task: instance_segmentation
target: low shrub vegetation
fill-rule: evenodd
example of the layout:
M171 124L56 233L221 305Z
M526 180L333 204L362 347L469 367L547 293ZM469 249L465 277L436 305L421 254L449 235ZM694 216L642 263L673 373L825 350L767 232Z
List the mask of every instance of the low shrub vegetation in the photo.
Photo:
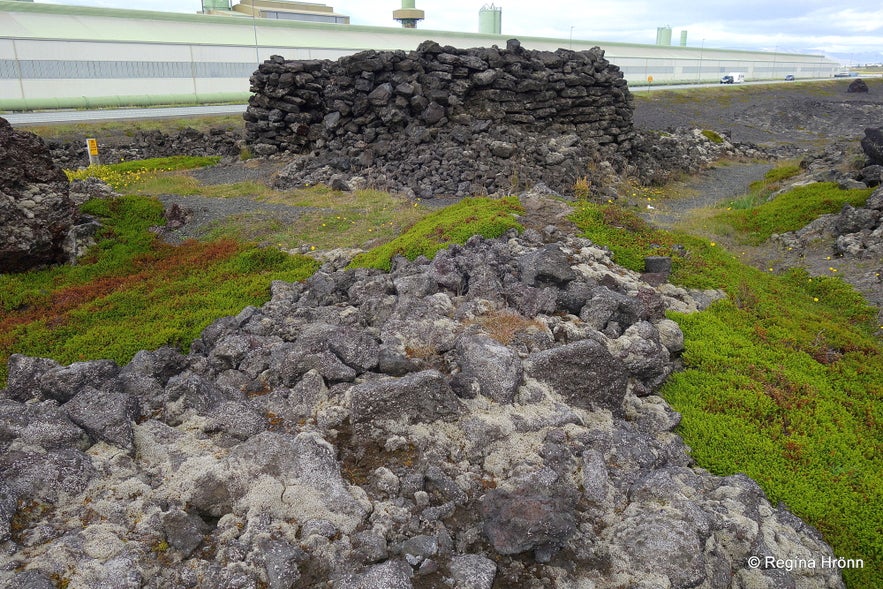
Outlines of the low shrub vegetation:
M761 186L766 186L772 183L778 183L792 178L800 174L802 170L799 163L792 162L779 165L767 172L764 178L761 182ZM760 187L754 182L749 189L755 190Z
M883 437L883 346L873 333L875 312L849 285L834 277L812 277L800 269L777 275L748 267L717 244L682 233L656 230L631 213L615 207L580 203L573 217L588 238L611 249L617 262L636 271L642 270L644 255L673 255L673 282L687 287L723 289L729 297L694 315L672 315L685 333L686 349L683 355L685 369L669 378L661 393L683 417L680 431L699 465L721 476L742 472L758 481L774 504L779 501L820 530L837 554L864 559L865 569L843 570L850 587L883 587L883 539L879 532L883 523L883 457L880 450ZM785 228L770 221L769 230L780 233Z
M158 241L148 228L162 223L162 204L142 196L126 196L111 200L94 200L85 204L83 211L101 218L103 227L98 245L77 266L62 266L20 274L0 276L0 383L6 380L6 361L11 353L53 358L62 364L105 357L124 364L138 351L172 344L186 351L190 344L212 320L239 312L244 306L261 304L268 299L271 280L303 281L319 266L313 259L226 240L202 243L193 241L174 247Z

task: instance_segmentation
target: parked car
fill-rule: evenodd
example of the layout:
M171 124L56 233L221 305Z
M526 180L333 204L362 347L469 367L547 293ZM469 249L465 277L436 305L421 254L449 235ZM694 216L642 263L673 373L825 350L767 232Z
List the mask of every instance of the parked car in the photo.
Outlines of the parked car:
M744 73L740 72L731 72L721 77L720 81L721 84L736 84L744 82L745 78Z
M842 78L849 77L852 75L848 72L839 72L834 74L835 79L836 78Z
M795 76L793 74L789 74L785 76L785 81L793 81L795 80Z

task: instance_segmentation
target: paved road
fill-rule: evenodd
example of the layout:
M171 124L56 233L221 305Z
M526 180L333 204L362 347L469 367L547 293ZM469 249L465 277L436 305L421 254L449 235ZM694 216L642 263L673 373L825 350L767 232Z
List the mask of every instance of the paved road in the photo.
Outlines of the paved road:
M787 84L792 83L782 80L761 80L729 85L722 85L719 83L704 83L698 84L694 83L688 84L655 84L648 85L642 81L629 84L629 89L633 92L660 90L676 90L713 87L730 88L737 88L743 86L759 85L778 84ZM831 78L817 78L813 79L800 79L799 82L822 81L827 81Z
M14 125L79 122L106 120L144 119L157 118L182 118L202 115L231 114L243 113L247 105L225 105L159 108L82 110L63 110L5 114L0 115Z
M0 115L14 125L19 125L114 120L189 117L203 115L244 113L246 104L239 105L224 105L156 108L81 110L63 110L5 114ZM704 87L714 87L719 85L714 83L667 85L646 85L637 83L629 86L631 91L638 92L660 90L671 90ZM767 81L749 82L744 85L785 83L776 79Z

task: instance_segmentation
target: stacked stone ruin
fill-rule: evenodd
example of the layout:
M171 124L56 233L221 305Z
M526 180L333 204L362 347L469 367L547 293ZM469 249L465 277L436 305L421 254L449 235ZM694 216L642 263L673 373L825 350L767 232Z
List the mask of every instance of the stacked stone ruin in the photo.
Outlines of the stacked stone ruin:
M418 196L495 193L522 183L544 182L557 189L586 175L590 162L625 162L634 140L632 98L620 69L606 60L600 48L579 52L561 49L554 52L526 50L513 39L505 47L461 49L426 41L414 51L364 52L332 62L325 60L286 60L278 55L263 63L251 78L253 96L245 116L248 142L256 155L267 156L283 152L310 155L295 162L285 178L288 184L327 181L333 174L363 177L370 184L389 189L410 189Z

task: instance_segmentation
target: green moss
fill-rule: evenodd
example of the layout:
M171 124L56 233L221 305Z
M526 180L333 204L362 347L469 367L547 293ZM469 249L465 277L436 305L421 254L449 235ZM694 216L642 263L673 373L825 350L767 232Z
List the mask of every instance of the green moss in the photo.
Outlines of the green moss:
M836 213L846 204L861 206L871 194L872 189L854 190L845 190L832 183L816 183L795 188L784 193L771 200L750 208L722 211L716 218L730 225L744 234L744 240L748 243L756 245L765 241L773 234L794 231L803 227L823 214Z
M152 158L140 160L134 160L103 166L109 169L122 173L128 173L144 171L168 171L192 169L209 166L217 164L220 160L220 156L169 156L171 157Z
M719 475L744 473L756 479L773 502L780 502L820 530L839 556L864 559L865 568L843 571L850 587L883 587L883 541L879 532L883 523L883 457L880 442L883 438L883 346L872 332L879 327L870 323L877 313L849 285L834 277L812 277L800 269L777 275L746 266L717 244L685 234L656 230L627 212L583 202L572 217L590 240L610 248L619 262L640 271L644 256L660 253L674 255L672 281L691 288L721 288L729 295L702 313L672 316L685 332L684 370L670 377L661 393L683 417L680 431L699 465Z
M431 258L437 251L455 243L463 243L474 235L481 235L488 238L498 237L511 228L521 229L514 215L522 210L520 204L515 196L500 199L480 198L469 198L430 214L418 221L409 229L393 240L356 257L351 263L351 267L370 267L389 270L392 259L396 256L403 256L409 259L413 259L421 255Z
M644 268L644 257L651 255L674 255L678 241L670 234L654 230L649 224L634 213L612 204L602 205L582 202L576 205L571 219L578 225L591 240L610 249L616 263L634 271L641 272Z

